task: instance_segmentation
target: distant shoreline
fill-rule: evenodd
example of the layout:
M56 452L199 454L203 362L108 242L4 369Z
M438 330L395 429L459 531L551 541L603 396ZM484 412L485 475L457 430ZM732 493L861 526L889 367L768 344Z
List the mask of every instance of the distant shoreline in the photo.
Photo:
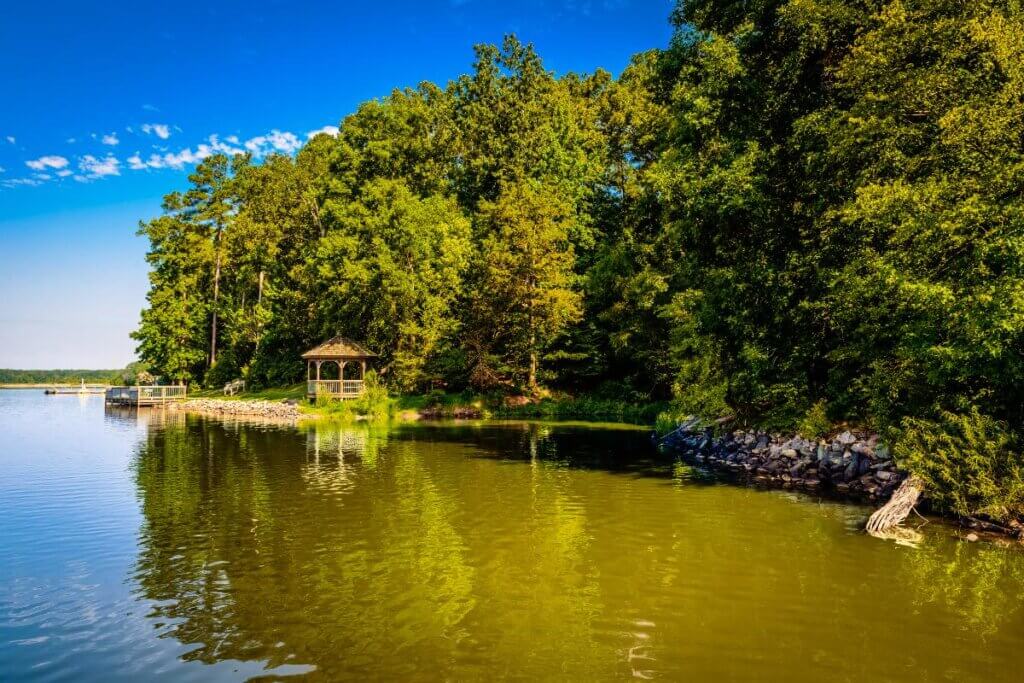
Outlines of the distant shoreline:
M52 387L78 387L82 385L77 382L57 382L53 383L0 383L0 389L44 389ZM98 382L86 382L86 386L106 386L105 384Z

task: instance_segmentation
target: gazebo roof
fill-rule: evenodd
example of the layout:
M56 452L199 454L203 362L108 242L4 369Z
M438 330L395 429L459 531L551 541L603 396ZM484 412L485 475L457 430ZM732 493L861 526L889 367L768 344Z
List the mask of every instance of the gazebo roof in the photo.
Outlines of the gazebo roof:
M365 359L378 357L359 343L342 336L336 336L326 341L301 355L303 359Z

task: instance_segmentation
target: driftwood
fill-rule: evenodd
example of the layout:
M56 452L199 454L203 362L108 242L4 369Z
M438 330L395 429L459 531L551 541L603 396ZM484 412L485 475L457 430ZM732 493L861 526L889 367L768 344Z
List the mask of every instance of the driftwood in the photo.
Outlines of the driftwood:
M922 494L923 483L917 477L909 477L903 481L899 487L893 494L888 502L872 514L867 523L866 528L868 532L873 534L886 531L898 525L908 517L916 505Z

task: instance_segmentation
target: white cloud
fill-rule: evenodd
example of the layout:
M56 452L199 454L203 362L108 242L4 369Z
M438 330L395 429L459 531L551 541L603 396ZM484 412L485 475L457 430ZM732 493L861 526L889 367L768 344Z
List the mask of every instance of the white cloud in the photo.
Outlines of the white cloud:
M47 155L34 160L25 161L27 167L37 171L42 171L47 168L60 169L66 167L69 163L67 159L61 156L55 155Z
M147 134L154 134L161 139L168 139L170 136L170 127L166 124L144 124L140 127L142 131Z
M70 144L74 144L76 142L76 138L72 137L66 139L66 143Z
M339 132L338 126L326 125L321 128L307 132L306 136L308 140L319 134L325 134L335 138Z
M32 178L15 178L12 179L0 181L0 185L9 188L20 186L37 186L42 184L42 181Z
M148 104L143 104L141 107L143 110L155 112L159 112L160 111L156 106L146 103Z
M197 164L213 154L220 153L230 156L245 153L244 149L220 140L219 136L215 134L208 137L207 142L201 143L194 148L184 148L176 152L154 153L144 160L138 152L126 160L130 169L135 170L170 168L180 170L189 165Z
M137 155L129 160L130 167L136 170L146 167L155 169L170 168L180 170L186 166L198 163L213 153L212 149L207 144L200 144L194 152L191 148L185 148L176 153L168 152L164 154L151 154L149 158L144 161Z
M81 176L76 176L75 179L83 178L87 180L97 179L108 176L115 176L120 175L119 167L120 163L118 159L108 154L103 160L90 155L85 155L79 159L78 167L81 172Z
M236 146L239 140L234 136L226 137L227 143L219 140L219 136L215 134L208 137L210 147L213 151L225 154L231 156L244 153L244 150ZM231 142L234 137L233 144L226 144Z
M137 151L122 162L112 154L79 156L74 169L67 158L57 155L47 155L24 162L35 173L30 177L9 179L0 182L0 186L7 187L40 185L44 182L71 177L76 181L84 183L111 176L120 176L123 168L134 170L161 169L181 170L218 153L232 156L248 152L258 159L274 153L293 154L303 146L303 140L293 132L272 129L270 132L241 141L237 135L222 137L217 134L209 135L203 143L174 151L165 146L152 145L156 151L145 157ZM164 140L172 136L172 129L181 130L168 124L149 123L136 128L126 127L125 131L132 133L137 131ZM90 136L106 145L115 146L121 142L116 131L101 136L93 132ZM336 136L339 129L334 126L326 126L306 133L306 140L321 134ZM76 137L66 138L68 144L76 142ZM9 141L14 142L13 136L9 136Z
M245 148L258 158L273 152L278 152L286 154L290 154L299 149L302 145L296 134L289 132L284 132L274 129L268 134L251 138L244 143Z
M15 144L17 139L13 136L8 135L7 137L6 135L6 140L11 144Z

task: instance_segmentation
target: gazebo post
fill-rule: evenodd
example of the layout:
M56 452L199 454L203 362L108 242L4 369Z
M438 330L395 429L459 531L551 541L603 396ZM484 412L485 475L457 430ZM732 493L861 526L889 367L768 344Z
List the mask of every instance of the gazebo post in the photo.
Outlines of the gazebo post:
M366 361L362 359L361 364L361 374L360 379L361 381L365 380L366 366Z
M320 379L320 373L322 361L318 360L316 362L316 379L319 383Z

